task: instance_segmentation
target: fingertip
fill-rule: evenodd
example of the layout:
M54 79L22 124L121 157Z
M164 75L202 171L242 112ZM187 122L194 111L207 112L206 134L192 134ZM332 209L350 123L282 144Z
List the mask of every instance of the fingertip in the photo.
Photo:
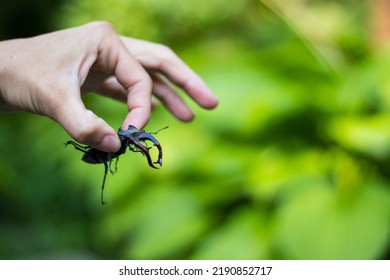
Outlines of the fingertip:
M185 91L203 108L208 109L212 109L216 107L218 105L219 101L217 97L200 77L197 77L192 80L187 82L184 87Z
M175 117L180 120L184 122L189 122L193 120L195 116L192 110L184 103L179 105L178 105L175 107L171 105L169 108L168 106L168 108Z
M219 102L218 98L213 94L211 93L207 99L203 100L201 106L206 109L213 109L218 106Z
M115 152L119 150L121 146L120 140L115 130L102 119L97 116L91 111L86 109L81 102L69 102L65 113L63 112L58 114L59 117L56 119L74 140L78 142L106 152Z
M202 92L201 96L203 97L198 100L198 101L201 106L206 109L212 109L216 107L218 105L219 101L217 97L206 84L202 81L198 89ZM202 85L203 83L203 87Z
M194 120L195 116L196 115L193 114L189 115L185 117L180 119L181 121L186 122L192 122Z
M105 135L102 139L96 146L96 148L103 151L112 153L116 152L120 149L121 145L121 142L118 136L117 135L107 134L109 135Z

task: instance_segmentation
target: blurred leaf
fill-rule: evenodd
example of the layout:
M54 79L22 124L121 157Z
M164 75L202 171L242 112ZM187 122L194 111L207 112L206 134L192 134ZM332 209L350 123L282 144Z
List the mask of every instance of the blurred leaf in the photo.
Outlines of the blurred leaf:
M90 165L81 160L81 154L70 147L64 148L63 143L70 139L60 126L48 119L26 114L2 115L0 119L0 191L1 197L0 258L60 258L141 259L329 259L366 259L389 258L389 193L390 173L387 166L389 151L389 52L370 53L365 4L354 1L268 0L222 1L134 0L130 1L74 0L63 3L51 17L54 21L47 25L64 28L96 20L109 20L119 33L167 44L208 83L220 100L217 110L207 111L200 108L185 93L174 87L197 115L191 124L181 124L161 106L154 111L146 130L155 131L167 125L171 127L156 135L164 150L164 166L159 170L151 170L142 154L128 152L119 159L117 174L107 177L105 195L108 205L100 206L100 191L104 169L102 165ZM116 130L127 113L127 105L93 94L82 97L86 107L104 119Z
M144 194L137 198L137 202L126 208L121 211L116 211L115 215L109 217L108 223L110 228L115 229L112 233L114 239L122 239L122 235L128 235L132 230L133 241L129 243L124 251L124 258L149 259L158 259L173 256L191 244L204 230L207 225L207 219L201 215L201 209L195 198L189 192L175 188L167 188L163 186L157 186L149 189Z
M299 194L285 204L280 206L275 221L273 244L278 254L288 259L370 259L377 258L384 253L383 248L388 245L389 236L390 194L388 189L384 185L372 182L368 184L359 192L343 201L335 193L329 185L313 185L311 189Z
M268 257L268 250L265 236L267 228L265 227L266 221L261 213L257 213L252 209L247 209L238 209L230 216L228 220L217 229L202 242L199 248L195 253L192 258L197 259L212 259L216 260L223 259L263 259Z
M363 117L352 117L336 118L329 122L329 136L340 144L348 149L355 150L359 152L364 153L373 157L380 159L388 158L390 150L390 132L388 128L390 121L390 117L386 114Z

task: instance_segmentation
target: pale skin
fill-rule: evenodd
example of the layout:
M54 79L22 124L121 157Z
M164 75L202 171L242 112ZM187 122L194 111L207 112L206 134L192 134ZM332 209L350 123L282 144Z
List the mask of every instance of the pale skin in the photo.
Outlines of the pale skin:
M140 129L146 125L150 117L152 105L152 94L161 101L170 112L181 121L190 121L194 116L192 111L184 102L177 91L172 88L167 81L174 83L193 99L198 105L206 109L213 109L219 101L200 77L193 71L170 49L163 45L121 36L117 34L112 26L106 22L93 22L82 26L28 38L0 42L0 112L26 111L46 116L58 122L74 140L107 152L116 152L120 147L120 141L114 129L94 113L86 108L81 98L82 94L91 91L125 102L128 108L128 113L121 126L125 130L130 124Z

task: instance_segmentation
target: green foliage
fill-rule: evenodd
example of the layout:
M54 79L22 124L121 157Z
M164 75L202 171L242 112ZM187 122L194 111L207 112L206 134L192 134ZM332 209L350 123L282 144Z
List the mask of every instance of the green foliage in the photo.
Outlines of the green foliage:
M197 33L201 33L203 29L212 26L217 27L222 24L227 23L233 18L236 19L242 16L247 6L248 0L232 1L228 4L223 0L201 0L194 2L189 2L177 0L167 0L163 1L153 0L135 0L129 1L125 0L103 1L83 0L81 1L73 1L58 13L60 25L70 26L82 24L94 20L105 20L110 22L123 34L130 36L152 40L164 41L169 40L175 41L182 38L192 40Z
M59 126L46 119L25 114L0 116L0 194L1 198L0 258L81 258L126 259L376 259L389 257L390 219L390 173L388 169L390 140L389 87L390 58L387 52L371 54L368 49L365 31L357 16L364 14L364 8L351 1L292 1L294 5L279 5L277 0L251 1L168 1L146 0L120 1L83 0L69 2L57 11L59 17L56 27L67 27L94 20L109 20L121 34L167 43L202 76L221 99L217 110L207 112L191 105L197 114L195 121L189 124L181 124L161 108L156 109L146 130L154 131L166 125L171 127L157 134L164 150L164 166L158 171L150 169L140 154L128 153L121 157L115 176L108 175L105 194L109 204L101 207L99 198L103 167L82 163L78 151L61 146L69 138ZM125 105L90 94L85 99L87 106L106 119L114 128L119 126L125 113Z

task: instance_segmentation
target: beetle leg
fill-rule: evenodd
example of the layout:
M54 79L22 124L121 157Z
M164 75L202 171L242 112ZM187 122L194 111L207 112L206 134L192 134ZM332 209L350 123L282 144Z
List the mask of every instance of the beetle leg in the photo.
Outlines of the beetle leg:
M101 202L103 205L107 203L104 200L104 191L106 178L108 171L108 166L106 162L104 162L104 165L105 169L104 174L103 181L101 189Z
M89 146L83 146L73 141L68 141L65 143L65 147L67 147L69 145L73 145L75 149L85 153L87 153L87 148L88 150Z
M115 163L115 167L114 172L117 172L117 166L119 159L119 157L117 157Z
M65 147L70 144L74 146L75 149L84 153L82 160L88 163L93 164L101 163L101 161L96 157L94 153L90 151L90 146L83 146L73 141L69 141L65 143Z
M153 142L154 146L156 146L158 149L159 150L158 157L157 161L153 162L155 164L160 164L158 165L162 166L162 158L163 154L162 153L162 149L160 144L156 138L148 133L144 132L142 132L139 136L139 140L144 141L148 140L152 142Z
M114 174L117 170L117 166L115 166L115 170L112 170L111 165L113 160L111 155L112 155L111 153L107 155L107 160L109 163L108 168L109 166L109 170L112 175L114 175Z
M140 149L134 146L134 144L128 144L129 151L130 150L133 152L141 152L142 153Z
M111 166L113 159L112 160L111 155L110 153L108 157L109 167L110 172L113 176L117 171L117 165L119 158L118 156L115 160L115 164L114 171L111 167Z
M144 156L145 156L142 150L141 150L133 144L129 144L129 146L128 147L130 151L134 152L138 152L142 154ZM146 141L144 146L140 141L139 144L143 146L147 149L150 150L151 148L152 147L148 147Z

